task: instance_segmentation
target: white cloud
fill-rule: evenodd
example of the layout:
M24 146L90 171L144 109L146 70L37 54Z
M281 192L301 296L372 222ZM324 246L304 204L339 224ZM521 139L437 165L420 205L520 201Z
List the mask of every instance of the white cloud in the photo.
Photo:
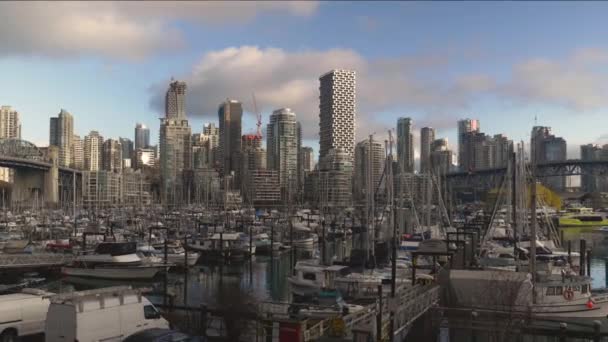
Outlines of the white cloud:
M198 24L225 24L246 23L261 13L285 13L290 15L305 16L313 14L318 7L318 2L209 2L137 1L125 2L18 2L0 2L0 56L28 55L62 57L89 55L135 60L145 57L152 53L171 51L185 44L181 32L172 26L172 20L183 20Z
M290 52L276 48L261 48L254 46L230 47L205 54L190 73L181 77L188 85L188 115L216 120L217 105L228 97L242 101L246 110L252 111L251 94L255 93L259 107L263 112L265 121L272 110L282 107L291 107L297 114L298 120L302 122L306 139L315 139L318 134L318 77L329 70L339 68L357 70L357 122L359 138L373 132L380 134L395 125L387 123L394 121L379 117L379 113L386 111L419 109L430 115L425 120L425 124L431 124L436 128L452 125L460 110L467 107L471 92L478 90L481 82L476 78L471 81L454 82L429 80L424 77L424 71L431 72L442 69L446 62L444 58L432 58L428 56L407 56L399 58L378 60L367 60L353 50L341 49ZM150 88L153 94L152 106L161 112L167 84L166 80ZM411 115L404 111L402 115Z
M606 67L608 60L608 51L594 48L578 50L563 60L539 58L526 61L515 66L512 72L512 77L503 86L502 95L510 96L525 103L535 103L559 105L575 111L585 111L608 107L608 73Z

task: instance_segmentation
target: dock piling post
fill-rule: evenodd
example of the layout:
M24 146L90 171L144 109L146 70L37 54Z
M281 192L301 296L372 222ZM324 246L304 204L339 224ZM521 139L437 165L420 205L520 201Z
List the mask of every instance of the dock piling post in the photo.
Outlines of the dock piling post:
M378 295L378 307L376 315L376 340L379 342L383 340L382 337L382 312L383 310L382 285L378 285L377 289Z
M592 253L591 249L588 249L586 252L586 270L587 276L590 276L591 266L591 259Z
M582 238L579 243L580 243L579 252L580 256L579 267L579 275L585 275L585 264L586 258L585 254L586 250L586 241Z

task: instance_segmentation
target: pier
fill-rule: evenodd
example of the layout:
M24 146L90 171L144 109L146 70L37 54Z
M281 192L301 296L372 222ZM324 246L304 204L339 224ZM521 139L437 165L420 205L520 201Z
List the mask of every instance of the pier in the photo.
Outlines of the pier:
M0 254L0 271L19 271L49 268L56 268L61 267L69 263L73 260L74 256L69 254L43 253L41 254Z

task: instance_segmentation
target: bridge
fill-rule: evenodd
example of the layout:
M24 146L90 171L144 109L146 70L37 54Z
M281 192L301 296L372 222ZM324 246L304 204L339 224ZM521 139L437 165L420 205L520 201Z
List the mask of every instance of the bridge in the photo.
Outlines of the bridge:
M58 161L58 148L49 146L46 153L32 143L21 139L0 139L0 167L8 168L13 170L12 179L11 202L16 203L43 203L47 205L56 205L73 201L75 192L73 190L75 179L78 190L81 183L81 171L59 166Z
M558 161L538 164L536 168L536 176L541 179L549 177L562 176L587 175L594 176L608 176L608 160L600 160L588 161L577 159L570 159L563 161ZM454 189L467 187L481 189L491 189L499 186L507 170L506 166L501 168L496 168L482 169L469 172L451 172L446 175L448 185Z

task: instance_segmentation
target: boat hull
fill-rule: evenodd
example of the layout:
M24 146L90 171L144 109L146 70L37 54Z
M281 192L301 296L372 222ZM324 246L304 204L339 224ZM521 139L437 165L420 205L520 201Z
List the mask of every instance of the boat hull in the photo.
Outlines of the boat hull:
M64 276L69 276L93 278L106 279L152 279L158 274L166 271L169 265L159 265L157 266L122 267L124 268L116 267L98 267L92 268L66 267L62 267L61 271Z

